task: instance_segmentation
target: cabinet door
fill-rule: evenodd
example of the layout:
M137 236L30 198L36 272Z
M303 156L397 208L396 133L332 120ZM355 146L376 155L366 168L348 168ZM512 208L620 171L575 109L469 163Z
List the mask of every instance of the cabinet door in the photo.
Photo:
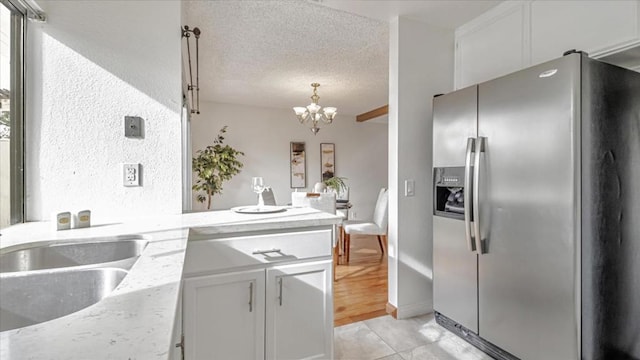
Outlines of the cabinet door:
M182 301L182 297L179 297L175 318L172 339L173 339L170 348L169 360L184 360L183 353L184 344L182 342L182 335L183 331L182 324L183 318Z
M482 24L467 31L456 33L456 89L462 88L504 75L523 68L528 64L528 56L523 47L523 40L527 36L523 22L526 12L526 8L523 3L513 2L505 2L503 11Z
M265 274L264 270L249 271L189 278L184 280L184 314L185 358L189 360L240 359L264 359L264 292Z
M532 64L536 64L559 57L567 50L576 49L585 51L592 55L596 55L600 52L607 52L629 43L638 42L640 38L640 17L639 13L640 2L636 1L591 1L535 1L531 3L531 36Z
M266 313L266 359L333 359L333 312L331 270L331 261L325 261L276 267L267 270Z

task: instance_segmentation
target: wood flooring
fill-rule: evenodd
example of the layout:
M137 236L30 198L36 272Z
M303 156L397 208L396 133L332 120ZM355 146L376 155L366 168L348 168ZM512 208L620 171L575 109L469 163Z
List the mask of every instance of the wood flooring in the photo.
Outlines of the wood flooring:
M334 281L334 326L340 326L355 322L386 315L385 307L388 301L387 272L387 256L381 254L376 236L352 235L351 240L350 264L338 265L336 269L336 281Z

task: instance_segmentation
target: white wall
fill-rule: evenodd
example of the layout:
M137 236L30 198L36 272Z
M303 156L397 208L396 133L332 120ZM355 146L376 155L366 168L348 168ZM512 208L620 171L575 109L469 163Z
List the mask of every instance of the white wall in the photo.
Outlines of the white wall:
M223 194L214 196L212 209L226 209L231 207L258 203L256 196L251 190L251 177L262 176L267 185L272 186L278 204L286 204L291 202L290 173L290 141L306 142L307 164L307 190L311 191L314 184L320 180L320 143L334 143L336 154L336 176L345 177L350 190L350 199L356 216L363 219L371 217L379 189L387 186L387 125L365 122L356 124L355 117L338 114L333 123L322 128L315 137L307 127L300 125L292 109L278 109L206 102L200 102L201 114L192 116L192 147L194 152L211 144L218 132L224 125L228 125L228 131L225 137L225 143L245 153L241 160L244 164L243 171L223 186ZM206 204L198 203L194 196L193 205L195 210L206 209Z
M181 213L180 109L181 105L181 67L180 1L38 1L47 13L47 24L29 22L27 36L26 149L26 220L48 220L51 211L63 210L91 209L96 219L146 214ZM130 188L122 186L122 162L142 163L142 186ZM144 139L124 138L124 115L141 116L144 120Z
M432 96L451 91L453 86L454 31L442 29L402 17L393 20L390 24L389 101L389 187L390 191L389 244L389 303L398 309L397 318L405 318L433 311L432 283ZM409 179L415 180L415 197L404 197L404 181Z

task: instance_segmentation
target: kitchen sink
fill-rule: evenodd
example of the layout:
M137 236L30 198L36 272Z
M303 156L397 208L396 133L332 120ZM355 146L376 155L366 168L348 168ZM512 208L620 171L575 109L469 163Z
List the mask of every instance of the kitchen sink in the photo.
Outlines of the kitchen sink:
M148 242L139 237L128 237L126 238L108 238L97 241L95 239L61 243L35 243L26 248L20 248L13 250L7 248L0 252L0 273L62 268L79 266L92 267L87 265L98 265L102 267L116 267L124 269L129 269L141 254Z
M61 269L53 271L19 272L0 274L0 331L11 330L44 322L73 313L99 302L118 286L127 274L126 270L119 268L99 268L75 269Z

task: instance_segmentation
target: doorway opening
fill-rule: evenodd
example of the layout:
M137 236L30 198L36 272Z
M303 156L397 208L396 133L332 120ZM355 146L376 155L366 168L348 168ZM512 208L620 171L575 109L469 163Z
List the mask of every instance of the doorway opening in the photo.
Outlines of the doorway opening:
M376 236L368 235L359 235L353 234L351 238L351 247L349 264L341 260L337 266L333 290L334 298L334 327L386 315L386 305L388 301L388 261L387 250L382 255Z

